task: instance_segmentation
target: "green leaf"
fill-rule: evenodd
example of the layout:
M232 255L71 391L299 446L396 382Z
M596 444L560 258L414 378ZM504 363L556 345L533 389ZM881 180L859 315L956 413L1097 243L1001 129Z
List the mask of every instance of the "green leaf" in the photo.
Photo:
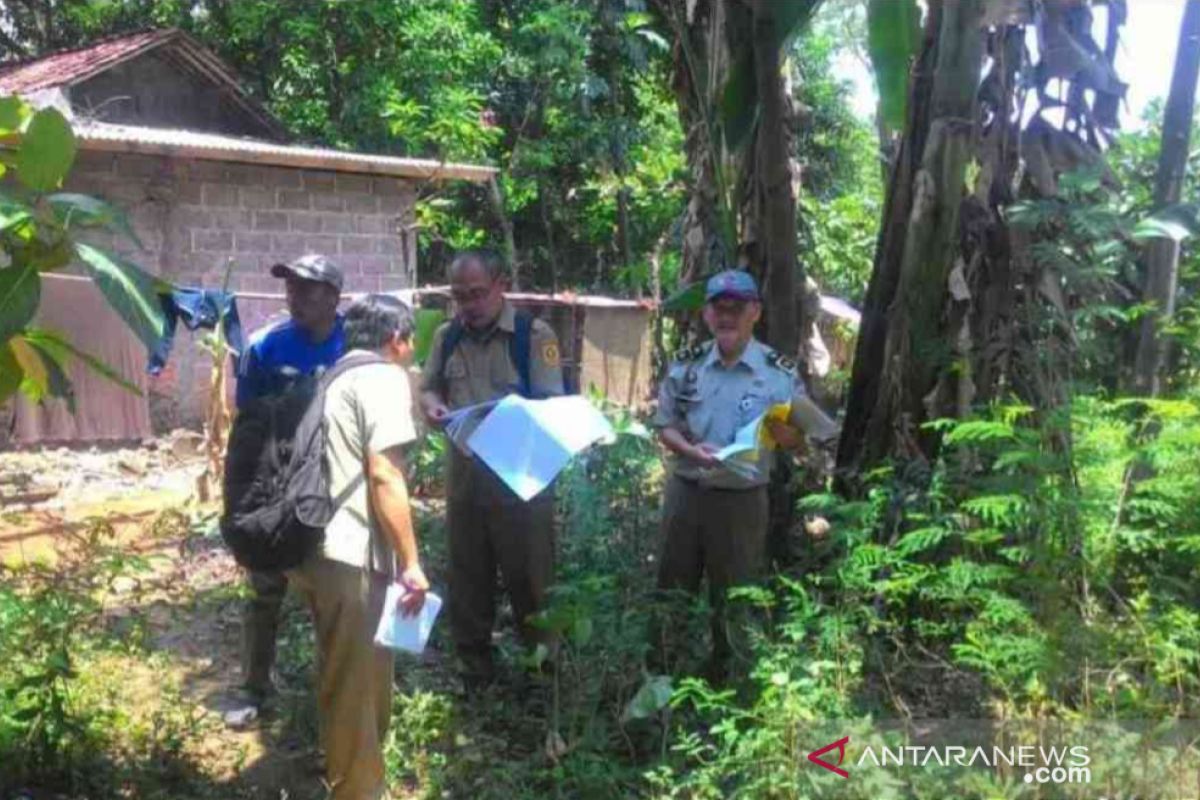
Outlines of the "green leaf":
M40 299L40 277L35 269L28 265L15 265L0 269L0 341L7 340L31 321L36 313Z
M85 270L109 302L144 344L151 346L161 337L164 329L164 320L157 296L158 292L169 288L166 284L135 265L114 255L87 244L76 242L75 249L85 266Z
M19 366L23 376L20 385L20 390L31 402L38 403L45 397L49 390L49 375L43 358L32 346L18 335L9 340L9 347Z
M593 620L590 617L581 615L574 620L571 627L570 636L571 640L578 646L585 646L591 639L594 628Z
M1178 203L1163 208L1138 222L1131 234L1135 240L1144 240L1158 238L1165 238L1180 242L1195 234L1200 225L1197 217L1198 208L1196 204L1186 203Z
M69 124L60 112L51 107L35 113L23 133L20 146L16 155L16 166L20 180L27 186L36 191L49 191L59 187L71 168L76 154L76 142Z
M415 314L414 337L414 359L419 364L424 364L429 355L432 345L435 332L446 318L445 312L439 309L417 309Z
M19 225L26 223L32 219L32 214L28 208L16 203L6 203L0 202L0 232L6 231Z
M701 309L704 305L706 280L701 280L692 283L678 290L663 302L662 310L666 312L693 311Z
M131 393L138 396L143 394L139 388L97 357L77 347L62 334L54 330L38 328L29 328L23 334L25 339L47 355L66 370L72 358L82 362L93 371Z
M886 126L894 131L902 130L905 119L910 67L921 44L920 13L916 0L870 0L867 11L868 49L876 79L881 115Z
M0 97L0 135L19 132L32 111L29 106L17 96Z
M18 390L23 380L23 372L13 353L8 341L0 342L0 403L4 402Z
M46 197L47 202L64 228L69 228L73 224L89 227L112 227L128 237L144 250L144 246L133 229L126 214L120 209L96 197L75 193L56 193Z
M720 100L720 120L725 136L726 146L733 151L739 150L747 141L758 115L760 106L754 60L754 48L760 46L756 40L752 45L742 48L730 69ZM773 3L772 8L773 25L771 31L773 38L769 45L780 51L807 25L816 9L820 4L819 0L790 0L784 3Z
M627 705L623 715L625 719L644 719L649 717L666 707L670 700L673 690L670 676L665 675L648 676L643 684Z
M653 17L650 13L643 11L631 11L624 14L623 24L626 30L635 30L644 26L649 25L653 22Z
M46 376L45 394L65 400L71 414L75 413L76 407L74 390L66 372L66 361L62 352L53 347L47 348L38 340L31 329L19 335L14 341L18 340L28 345L40 359Z
M752 48L744 48L732 66L721 96L720 105L720 119L724 133L726 147L733 151L739 150L746 142L759 112L760 105L757 89Z

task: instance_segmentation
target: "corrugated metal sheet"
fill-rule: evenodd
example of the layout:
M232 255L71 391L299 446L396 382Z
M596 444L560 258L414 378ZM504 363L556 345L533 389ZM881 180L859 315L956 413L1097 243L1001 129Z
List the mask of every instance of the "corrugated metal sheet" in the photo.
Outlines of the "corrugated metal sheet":
M74 125L75 134L84 149L113 152L126 152L257 164L307 168L423 179L459 179L481 182L489 180L496 172L495 168L473 165L333 150L325 148L285 145L253 139L194 131L101 123L77 120Z

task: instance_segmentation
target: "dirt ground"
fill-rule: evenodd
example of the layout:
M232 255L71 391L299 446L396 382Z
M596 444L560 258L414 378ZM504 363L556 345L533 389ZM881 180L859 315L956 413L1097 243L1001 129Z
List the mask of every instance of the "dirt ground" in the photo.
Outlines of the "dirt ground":
M39 502L9 503L0 514L0 561L13 566L34 561L53 563L70 549L72 537L88 536L100 528L106 545L139 562L129 573L115 579L104 599L105 626L126 631L141 645L127 652L108 650L88 656L80 679L83 692L106 697L128 737L129 757L163 758L168 783L177 783L181 798L261 798L301 800L322 795L315 741L315 713L308 690L310 662L306 613L290 597L280 639L281 662L289 663L276 711L251 730L231 731L222 722L239 675L241 609L246 593L243 576L216 533L217 507L196 504L193 488L204 462L193 454L173 452L169 440L148 447L6 453L1 475L30 474L39 487L57 487L53 496Z
M116 796L152 800L316 800L324 797L313 692L314 650L308 612L289 594L278 638L277 699L269 713L250 730L230 730L222 721L240 677L241 618L249 587L219 536L217 506L196 503L193 488L204 461L161 442L149 448L8 453L0 461L0 475L25 474L58 489L41 502L9 503L0 509L0 565L45 563L67 575L83 553L128 561L100 592L103 606L99 629L87 633L74 657L79 675L74 690L79 702L101 711L108 743L105 763L128 787ZM497 758L537 764L547 735L545 699L518 703L519 678L482 708L463 697L450 661L448 635L439 626L424 656L399 656L393 730L397 731L388 765L399 770L392 788L394 798L426 796L430 784L456 787L443 797L487 796ZM436 587L445 583L440 501L416 499L414 505L426 567ZM11 795L0 786L0 800L110 800L109 796L48 794L34 787ZM435 753L437 748L453 751L453 758Z

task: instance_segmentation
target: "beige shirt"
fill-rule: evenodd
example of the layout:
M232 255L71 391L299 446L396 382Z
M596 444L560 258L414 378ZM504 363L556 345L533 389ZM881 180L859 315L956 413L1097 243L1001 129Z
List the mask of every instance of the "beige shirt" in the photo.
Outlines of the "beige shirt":
M327 389L325 401L326 446L325 456L329 469L330 490L336 509L325 535L323 554L329 559L393 576L396 572L394 550L381 530L370 508L365 469L367 452L378 453L415 440L412 394L408 377L402 369L392 364L373 364L354 368L337 378ZM348 352L343 358L364 354L361 350Z

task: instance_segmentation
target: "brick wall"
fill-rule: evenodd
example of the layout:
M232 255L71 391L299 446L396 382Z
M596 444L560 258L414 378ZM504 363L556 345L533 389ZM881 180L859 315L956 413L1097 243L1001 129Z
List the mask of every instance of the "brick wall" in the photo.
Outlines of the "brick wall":
M416 272L416 233L405 228L412 220L415 186L401 179L324 171L130 154L105 154L82 152L64 189L99 196L125 210L145 249L140 250L122 237L103 235L88 237L178 285L219 287L228 261L234 262L231 284L235 290L276 293L282 290L280 282L268 276L269 265L309 252L321 252L336 262L346 274L346 291L384 291L412 287ZM185 331L178 332L170 366L151 386L151 410L157 430L199 425L207 399L209 358ZM283 308L272 301L246 301L238 306L247 334Z

